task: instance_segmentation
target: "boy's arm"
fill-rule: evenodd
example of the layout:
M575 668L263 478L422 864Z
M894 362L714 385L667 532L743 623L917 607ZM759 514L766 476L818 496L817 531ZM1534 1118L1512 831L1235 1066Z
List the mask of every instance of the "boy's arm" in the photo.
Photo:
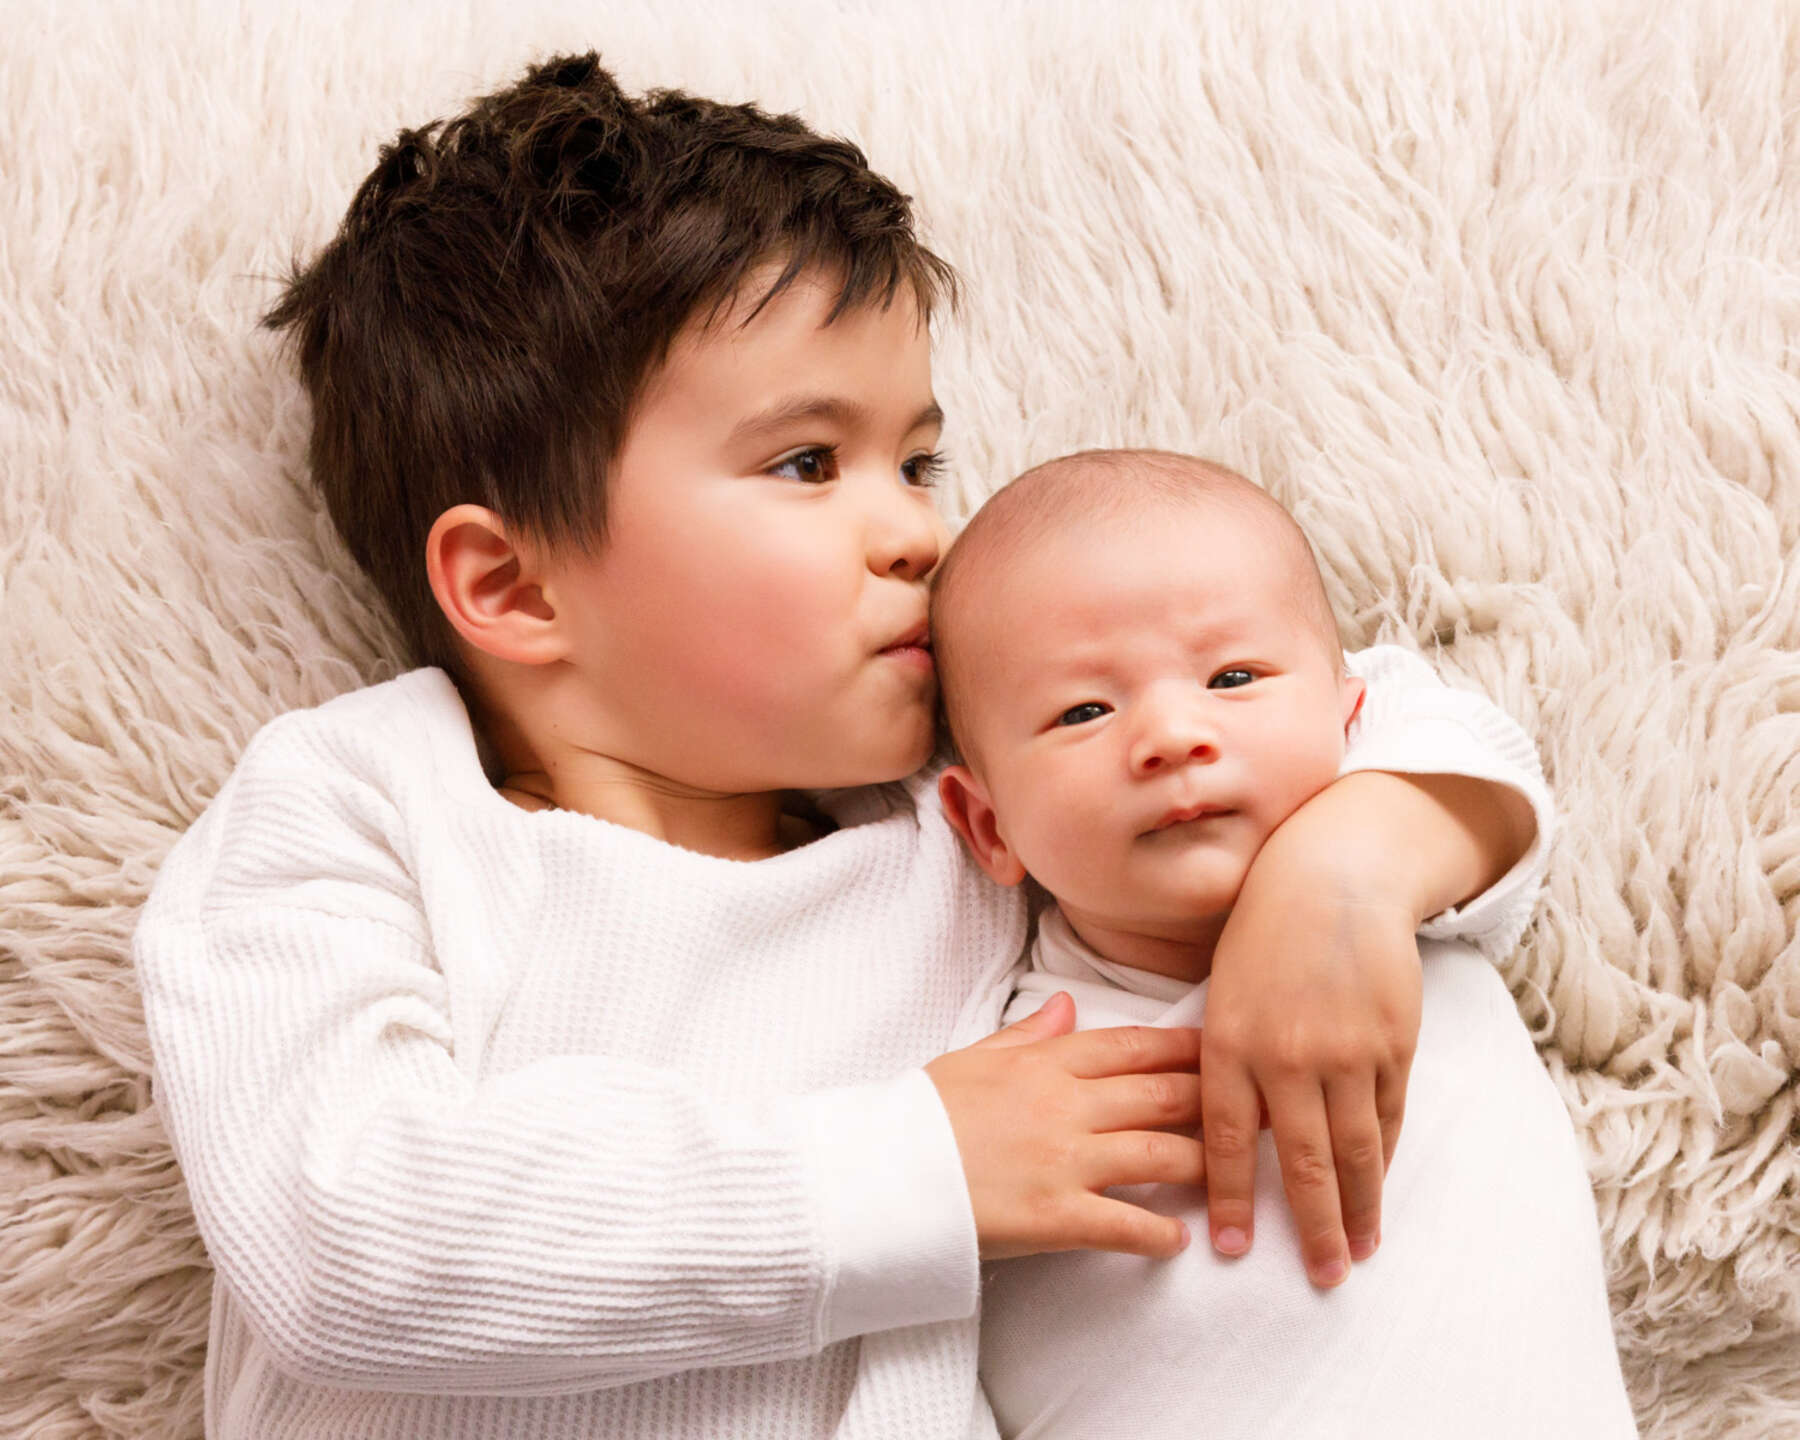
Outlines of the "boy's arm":
M1184 1135L1112 1133L1193 1127L1199 1121L1198 1036L1192 1030L1067 1033L1074 1017L1067 1003L897 1077L803 1095L709 1093L680 1073L605 1055L570 1053L482 1076L478 1061L509 990L504 966L456 933L427 934L403 852L407 830L380 787L260 737L220 795L167 859L132 941L156 1063L156 1090L216 1272L284 1372L315 1384L419 1393L549 1394L630 1384L693 1369L796 1358L853 1335L970 1316L977 1305L979 1246L993 1253L1096 1245L1165 1255L1181 1245L1179 1222L1101 1195L1109 1186L1199 1178L1200 1147Z
M1420 981L1416 935L1463 936L1498 958L1518 942L1541 887L1552 811L1534 749L1519 727L1488 701L1444 686L1422 661L1391 646L1351 657L1370 689L1341 777L1273 834L1253 864L1215 955L1201 1052L1209 1217L1215 1247L1237 1254L1250 1245L1258 1111L1267 1110L1309 1272L1318 1284L1334 1284L1379 1242L1381 1182L1397 1141L1419 1023Z
M367 989L308 994L309 971L267 992L288 1011L282 1030L247 1024L237 1045L280 1044L261 1058L238 1053L222 1028L202 1037L197 1016L151 1003L159 1094L210 1257L283 1371L316 1384L413 1392L547 1394L634 1383L690 1369L797 1358L854 1333L966 1316L975 1308L975 1234L953 1136L930 1080L919 1070L885 1082L802 1096L723 1098L702 1093L678 1074L599 1055L542 1059L477 1087L457 1069L447 1018L429 995L437 978L416 949L318 912L216 921L206 932L154 924L136 947L140 970L171 985L174 970L215 968L253 945L267 964L332 952L355 959Z
M242 805L242 768L168 859L132 942L156 1061L156 1090L214 1267L282 1370L315 1384L415 1392L545 1394L630 1383L690 1369L801 1357L850 1334L971 1315L978 1291L977 1237L954 1134L934 1085L922 1069L871 1084L796 1096L707 1093L677 1073L605 1055L555 1056L477 1082L476 1063L506 993L500 968L477 954L450 968L438 958L458 937L427 934L390 838L404 832L366 783L320 795L316 777L272 785Z

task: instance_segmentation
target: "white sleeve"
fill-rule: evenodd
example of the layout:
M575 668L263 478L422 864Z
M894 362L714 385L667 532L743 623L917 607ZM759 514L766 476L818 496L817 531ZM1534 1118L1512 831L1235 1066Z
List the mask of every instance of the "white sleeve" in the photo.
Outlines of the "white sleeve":
M156 1087L210 1256L281 1368L312 1383L421 1393L546 1394L638 1382L684 1370L799 1357L854 1333L972 1316L979 1286L974 1225L953 1133L933 1085L922 1070L844 1089L800 1096L706 1094L679 1074L599 1054L552 1057L492 1078L477 1078L472 1059L505 994L479 977L446 975L401 900L410 881L366 804L325 854L283 840L317 821L318 781L287 808L234 804L236 777L169 856L132 941L156 1063Z
M1496 960L1514 949L1528 924L1544 879L1554 827L1554 808L1535 747L1521 727L1487 698L1449 687L1422 658L1395 645L1375 646L1347 657L1349 671L1364 678L1368 692L1351 730L1342 773L1366 770L1419 774L1458 774L1506 785L1528 799L1536 820L1536 834L1526 852L1502 878L1463 906L1450 908L1427 920L1418 933L1428 939L1465 939Z

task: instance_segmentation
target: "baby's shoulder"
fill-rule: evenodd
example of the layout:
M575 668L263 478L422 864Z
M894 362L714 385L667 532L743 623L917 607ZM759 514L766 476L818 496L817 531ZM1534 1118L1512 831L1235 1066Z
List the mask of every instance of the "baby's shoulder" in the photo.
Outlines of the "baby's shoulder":
M1382 643L1345 653L1344 660L1347 671L1373 685L1434 687L1442 684L1441 678L1431 663L1420 654L1396 644Z

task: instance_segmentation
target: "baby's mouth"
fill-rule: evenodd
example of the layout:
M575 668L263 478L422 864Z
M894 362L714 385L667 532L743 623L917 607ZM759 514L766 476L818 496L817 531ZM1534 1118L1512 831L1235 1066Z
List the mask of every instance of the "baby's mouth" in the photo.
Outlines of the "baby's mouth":
M1210 804L1202 804L1172 809L1156 822L1145 834L1152 834L1192 822L1222 818L1233 813L1228 807Z

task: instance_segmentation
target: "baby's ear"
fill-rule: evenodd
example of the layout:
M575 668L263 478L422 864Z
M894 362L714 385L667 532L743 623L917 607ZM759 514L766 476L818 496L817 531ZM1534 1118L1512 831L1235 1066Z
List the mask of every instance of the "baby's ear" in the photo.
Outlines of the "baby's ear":
M998 831L996 813L980 780L965 765L957 764L946 768L939 777L938 788L945 813L981 869L1002 886L1015 886L1025 878L1026 870Z
M1346 675L1340 680L1340 696L1344 728L1347 733L1350 726L1359 712L1366 696L1366 683L1360 676Z

